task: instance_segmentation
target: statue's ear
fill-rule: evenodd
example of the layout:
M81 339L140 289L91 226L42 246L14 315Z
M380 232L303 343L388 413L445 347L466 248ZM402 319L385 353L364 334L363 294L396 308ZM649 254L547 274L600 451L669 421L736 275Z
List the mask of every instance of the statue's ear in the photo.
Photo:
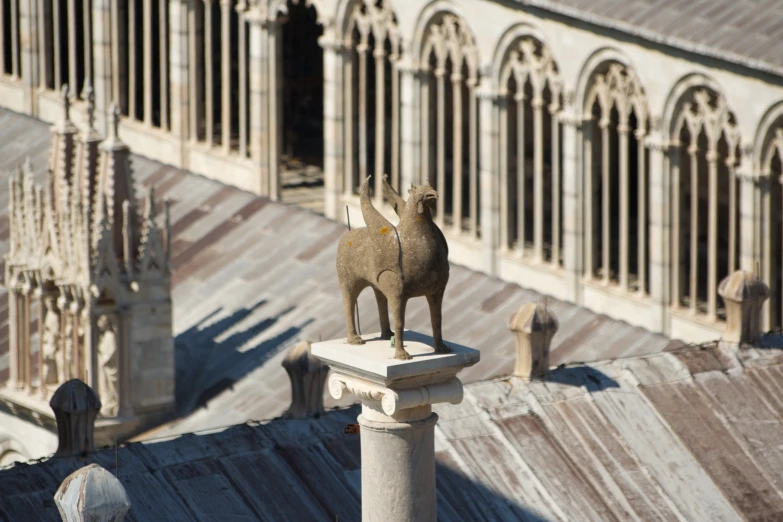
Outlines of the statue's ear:
M430 187L431 186L429 180L426 180L425 182L426 186Z
M409 192L409 194L413 192L414 186L412 182L411 181L411 185L408 192Z

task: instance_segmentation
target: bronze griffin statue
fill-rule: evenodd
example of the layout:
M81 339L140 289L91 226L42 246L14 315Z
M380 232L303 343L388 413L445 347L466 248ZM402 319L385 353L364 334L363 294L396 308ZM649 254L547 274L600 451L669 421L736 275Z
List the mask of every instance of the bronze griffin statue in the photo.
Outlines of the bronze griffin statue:
M377 302L383 339L390 339L394 333L395 359L411 359L410 355L404 348L403 337L407 299L425 295L429 304L435 351L443 354L449 350L442 341L441 322L442 302L449 275L448 248L444 235L432 219L432 212L438 198L437 192L428 184L421 186L411 186L407 202L390 186L385 175L383 181L383 194L401 220L396 228L373 207L369 192L369 177L361 184L360 195L361 208L366 227L349 231L342 237L338 247L337 270L342 293L348 334L347 342L351 344L363 344L363 339L356 333L354 310L359 294L368 286L373 288ZM389 307L394 321L394 331L390 328Z

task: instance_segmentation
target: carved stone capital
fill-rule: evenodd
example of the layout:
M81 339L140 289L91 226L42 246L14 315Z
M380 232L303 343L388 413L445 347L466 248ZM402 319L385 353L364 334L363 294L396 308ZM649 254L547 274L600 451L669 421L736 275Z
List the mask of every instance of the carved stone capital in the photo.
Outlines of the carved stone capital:
M558 113L558 118L560 122L564 125L573 127L578 128L583 124L583 119L582 115L577 112L569 110L564 110Z
M393 416L402 410L442 403L459 404L463 398L463 385L455 376L444 382L401 389L393 389L384 387L366 380L337 373L332 373L329 378L328 387L333 398L338 399L342 398L346 390L364 402L379 403L384 413L389 416Z

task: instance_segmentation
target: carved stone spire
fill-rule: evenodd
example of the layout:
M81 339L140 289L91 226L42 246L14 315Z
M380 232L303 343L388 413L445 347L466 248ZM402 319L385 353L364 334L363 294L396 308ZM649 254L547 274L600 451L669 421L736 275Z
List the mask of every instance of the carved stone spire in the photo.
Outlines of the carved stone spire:
M70 119L70 111L71 103L68 86L63 84L61 94L63 113L62 120L51 127L52 139L49 168L53 179L53 196L55 207L59 212L62 202L61 194L65 185L73 179L76 136L79 132Z
M130 149L119 138L118 133L120 114L117 104L112 104L110 112L113 118L109 137L100 146L101 156L99 174L99 185L96 191L96 197L106 198L108 223L113 232L114 248L115 252L123 252L124 248L123 227L123 202L127 200L129 204L130 227L132 232L132 244L136 244L139 236L138 219L130 157Z
M98 173L99 147L102 138L94 127L95 117L95 95L90 80L88 79L83 90L83 97L87 101L86 122L86 127L80 137L75 170L76 178L72 192L74 197L78 197L84 206L91 210L94 199Z

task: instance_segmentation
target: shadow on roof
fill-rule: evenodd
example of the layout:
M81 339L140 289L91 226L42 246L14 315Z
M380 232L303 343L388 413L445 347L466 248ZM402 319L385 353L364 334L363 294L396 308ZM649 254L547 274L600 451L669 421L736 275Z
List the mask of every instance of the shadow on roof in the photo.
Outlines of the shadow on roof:
M294 311L294 305L273 316L264 318L244 329L228 333L268 302L262 300L249 307L238 310L228 316L211 323L212 319L220 314L222 308L217 309L176 337L176 383L177 411L179 415L185 415L202 406L263 364L311 322L312 318L303 321L296 326L292 326L254 346L246 346L250 341L275 325L280 319Z
M583 386L592 391L597 391L609 388L619 388L619 384L612 378L600 371L592 367L583 365L569 367L561 366L551 371L546 381L579 387Z

